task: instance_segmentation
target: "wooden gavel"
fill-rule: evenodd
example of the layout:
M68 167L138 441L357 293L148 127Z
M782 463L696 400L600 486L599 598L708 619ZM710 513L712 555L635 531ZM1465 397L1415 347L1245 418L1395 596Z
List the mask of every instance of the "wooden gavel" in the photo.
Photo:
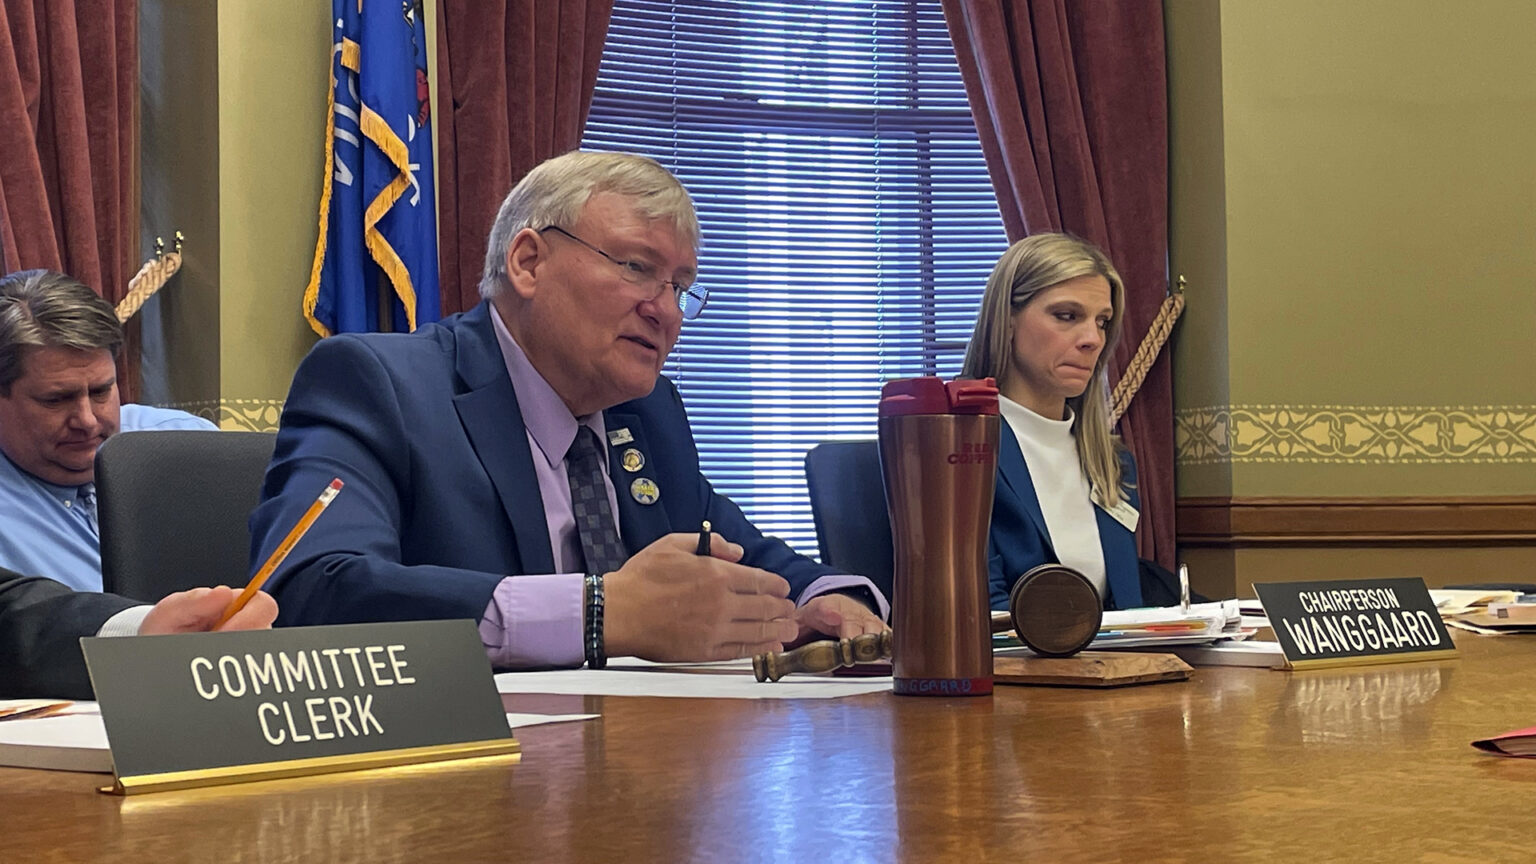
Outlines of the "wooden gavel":
M877 634L865 634L839 640L824 640L808 643L790 651L760 654L753 657L753 670L758 682L774 682L791 673L822 673L857 664L873 662L891 657L892 631L888 629ZM994 612L991 616L990 629L995 633L1013 629L1012 621L1007 612Z
M888 629L878 633L866 633L855 637L838 640L824 640L808 643L790 651L760 654L753 657L753 670L758 681L776 682L786 675L798 672L818 673L831 671L840 667L872 662L890 657L892 632Z

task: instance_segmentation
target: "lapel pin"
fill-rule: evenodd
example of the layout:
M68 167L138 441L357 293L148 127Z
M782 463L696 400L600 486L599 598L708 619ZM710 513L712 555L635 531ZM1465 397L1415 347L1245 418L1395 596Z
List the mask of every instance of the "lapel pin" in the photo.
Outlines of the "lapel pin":
M643 468L645 464L645 460L643 454L636 448L626 448L621 455L621 464L624 470L631 473L637 472Z
M650 505L655 503L659 497L659 489L654 481L645 477L639 477L634 480L630 487L631 496L634 500L643 505Z
M615 446L631 442L635 439L627 427L622 427L617 429L607 431L607 435L610 445Z

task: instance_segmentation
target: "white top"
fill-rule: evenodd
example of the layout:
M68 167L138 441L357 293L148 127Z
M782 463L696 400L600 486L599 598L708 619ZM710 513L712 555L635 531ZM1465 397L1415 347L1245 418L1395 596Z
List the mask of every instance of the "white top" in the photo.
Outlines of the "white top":
M1107 592L1106 570L1090 485L1080 465L1075 441L1071 434L1072 416L1069 408L1066 420L1051 420L1018 403L999 395L1000 413L1016 438L1032 480L1051 543L1061 564L1079 571L1088 578L1102 598Z

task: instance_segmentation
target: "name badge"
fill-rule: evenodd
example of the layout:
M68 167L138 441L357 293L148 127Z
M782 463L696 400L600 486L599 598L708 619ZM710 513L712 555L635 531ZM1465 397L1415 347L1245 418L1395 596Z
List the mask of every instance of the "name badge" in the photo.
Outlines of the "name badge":
M111 749L117 782L102 791L129 794L459 758L518 753L475 624L464 620L285 628L270 630L81 640Z
M1272 628L1291 668L1399 662L1455 656L1455 646L1422 579L1416 578L1268 583L1254 586Z
M1139 511L1130 504L1129 500L1122 499L1120 503L1112 508L1106 508L1107 513L1130 532L1134 533L1137 529L1139 522Z

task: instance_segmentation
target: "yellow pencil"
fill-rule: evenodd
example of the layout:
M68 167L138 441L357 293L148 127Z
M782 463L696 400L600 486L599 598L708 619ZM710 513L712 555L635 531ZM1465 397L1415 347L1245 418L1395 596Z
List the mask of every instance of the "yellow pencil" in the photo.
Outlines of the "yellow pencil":
M245 606L307 532L322 512L336 496L344 485L340 478L334 478L251 579L245 588L225 611L213 629L218 630Z

